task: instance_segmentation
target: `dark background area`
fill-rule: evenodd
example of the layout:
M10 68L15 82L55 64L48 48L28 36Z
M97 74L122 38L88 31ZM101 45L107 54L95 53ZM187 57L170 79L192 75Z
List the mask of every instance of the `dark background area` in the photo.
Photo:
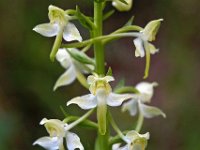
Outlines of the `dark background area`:
M75 96L87 93L77 82L73 83L70 87L63 87L54 92L52 90L54 84L57 79L64 70L57 62L51 63L49 59L49 54L54 38L45 38L31 30L35 25L49 21L47 14L49 5L53 4L64 9L75 8L76 4L80 5L81 10L88 15L92 15L92 2L89 0L62 0L58 1L48 0L1 0L0 3L0 64L0 150L32 150L43 149L37 146L33 147L32 144L36 139L47 134L43 126L39 126L39 122L43 117L64 119L59 107L63 106L67 112L76 115L80 115L84 113L77 107L65 107L66 101ZM133 9L129 12L122 13L116 12L110 19L105 22L105 34L115 30L121 26L133 15L136 17L134 23L143 27L151 20L161 18L165 18L157 37L155 44L161 51L152 57L150 76L147 81L156 81L160 84L156 89L151 105L159 106L167 115L167 118L158 117L150 120L146 118L144 127L142 131L144 133L148 131L152 134L147 150L200 150L200 130L199 126L200 122L200 86L199 82L200 72L199 50L200 40L200 15L199 11L200 1L196 0L134 0ZM116 79L125 78L127 85L134 85L141 81L143 74L145 59L135 58L134 53L135 49L131 38L126 38L109 44L106 48L107 60L107 64L112 67L114 75ZM129 117L128 113L121 114L119 109L114 108L114 115L121 128L124 129L133 125L136 120ZM95 131L83 128L79 128L75 131L82 137L81 139L88 150L93 149L89 142L93 142ZM77 24L84 39L87 39L87 32ZM111 4L107 9L112 8Z

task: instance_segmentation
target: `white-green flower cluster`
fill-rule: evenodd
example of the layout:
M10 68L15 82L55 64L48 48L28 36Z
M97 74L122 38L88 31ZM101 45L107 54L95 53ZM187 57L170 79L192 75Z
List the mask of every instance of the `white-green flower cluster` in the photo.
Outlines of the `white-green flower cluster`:
M154 20L150 22L143 28L132 25L132 21L128 21L126 25L112 33L108 35L102 35L102 23L104 19L112 15L113 11L109 12L103 16L103 10L106 3L104 0L96 0L94 5L95 9L94 18L84 15L77 6L75 10L71 9L66 11L50 4L48 14L50 22L37 25L33 30L46 37L56 37L50 56L51 60L56 59L65 70L63 74L57 79L53 89L55 90L59 87L69 85L77 79L82 85L88 89L89 94L87 94L73 98L67 102L67 106L72 104L76 104L81 108L85 110L90 110L86 114L80 117L73 116L67 121L68 117L62 121L57 119L42 119L39 125L44 125L49 135L49 136L42 137L35 141L32 145L39 145L48 150L65 150L66 147L69 150L73 150L77 149L84 150L84 148L80 141L80 139L76 134L68 131L80 123L84 123L90 127L94 127L97 131L99 136L96 142L97 145L106 144L114 150L145 150L149 139L149 132L140 135L140 131L144 118L150 118L161 115L161 116L166 117L165 113L163 111L156 107L146 105L146 103L150 103L154 93L154 88L158 84L155 82L151 83L147 82L138 83L135 88L131 87L131 91L129 91L124 87L125 91L121 92L113 92L110 83L114 78L112 75L112 69L106 73L110 75L105 75L104 49L103 48L106 43L115 39L129 36L137 38L132 41L136 47L135 54L136 57L144 57L146 54L146 66L144 79L148 76L150 60L150 54L154 54L159 51L151 42L154 41L160 25L163 19ZM135 116L138 111L139 117L136 129L128 132L126 130L126 136L117 126L112 116L108 106L114 107L122 105L122 111L129 111L131 116ZM132 6L133 0L111 0L113 7L120 11L129 11ZM78 20L84 27L88 29L91 34L91 39L83 41L79 32L75 25L71 22L73 19ZM91 48L92 45L94 48L95 61L84 53ZM108 137L109 135L108 131L110 126L107 124L110 123L117 134L116 137ZM94 112L92 111L96 110L97 116L97 123L86 119ZM120 147L121 143L114 144L120 137L126 144ZM61 45L63 39L68 42L75 41L79 41ZM137 32L128 32L136 29ZM86 79L85 74L89 74ZM96 148L103 150L104 148ZM80 50L76 48L82 48Z
M41 120L40 125L44 125L46 129L49 134L49 136L42 137L37 140L32 144L35 145L39 145L48 150L64 150L64 137L66 140L66 146L68 149L69 150L73 150L77 149L84 150L84 149L80 141L80 138L74 133L70 132L67 130L68 124L65 123L57 119L47 119L45 118Z

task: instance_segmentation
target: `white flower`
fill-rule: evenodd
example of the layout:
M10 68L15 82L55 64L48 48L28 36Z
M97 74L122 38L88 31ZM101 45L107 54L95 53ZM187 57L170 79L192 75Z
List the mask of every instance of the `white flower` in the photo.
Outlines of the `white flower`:
M155 39L155 37L157 33L161 23L162 20L163 22L163 19L157 19L159 20L154 20L148 23L145 28L141 31L140 32L140 36L137 38L133 40L135 47L136 47L135 54L136 57L144 57L145 55L145 51L147 51L148 50L150 54L154 54L160 50L158 49L156 49L154 45L148 42L154 41Z
M132 6L132 1L134 0L125 0L125 1L127 4L124 3L119 0L113 0L112 3L112 4L117 10L122 11L129 11L130 10Z
M145 150L145 149L147 145L147 140L149 140L149 132L148 132L144 134L140 134L137 132L133 130L131 131L129 131L124 138L124 141L128 144L124 145L126 146L120 147L120 143L115 144L112 146L112 150Z
M59 49L56 55L56 59L60 62L61 66L65 68L67 70L59 77L54 86L54 90L56 90L58 87L68 85L70 84L76 79L80 72L85 73L87 73L87 71L83 64L80 63L71 57L67 50L65 48ZM94 69L93 66L89 65L86 66L90 68L90 69ZM77 51L79 50L72 48L74 49L69 49L73 51Z
M109 84L109 82L114 80L115 79L111 76L100 77L91 75L92 76L89 76L87 81L90 86L89 91L90 89L91 94L84 95L79 97L76 97L67 102L67 105L74 104L76 104L83 109L91 109L97 107L97 118L99 126L99 130L102 135L105 134L106 130L106 119L107 109L107 105L112 106L119 106L123 103L122 102L130 98L132 96L128 94L117 94L113 93L111 88Z
M92 94L89 94L74 98L67 102L67 105L74 104L76 104L83 109L90 109L94 108L98 105L104 104L104 103L110 106L119 106L123 103L122 102L130 98L132 96L129 94L116 94L111 91L112 90L109 84L109 82L114 81L114 78L111 76L99 77L91 75L88 78L88 84L90 84L90 88L89 89L91 93Z
M131 100L123 104L122 109L122 111L126 111L127 110L129 111L131 116L135 116L137 112L138 108L139 110L143 116L147 118L151 118L156 116L161 115L164 117L166 117L166 115L158 108L146 105L143 103L148 103L150 102L153 95L154 90L153 88L158 85L156 82L150 83L146 82L142 82L138 84L137 83L136 88L139 92L138 94L133 94Z
M57 119L47 119L45 118L41 120L40 125L44 125L46 129L50 136L48 136L42 137L37 140L32 144L35 145L39 145L48 150L64 150L63 139L64 138L66 138L66 142L68 150L73 150L77 149L84 150L84 149L80 141L80 138L74 133L67 131L67 126L69 125Z
M49 9L49 17L50 23L44 23L36 26L33 30L39 33L44 36L48 37L52 37L58 35L61 31L63 35L63 38L67 41L71 41L75 40L82 41L82 37L81 37L79 32L77 28L76 28L74 24L69 22L70 17L65 13L65 11L55 6L51 5L50 5L48 9Z

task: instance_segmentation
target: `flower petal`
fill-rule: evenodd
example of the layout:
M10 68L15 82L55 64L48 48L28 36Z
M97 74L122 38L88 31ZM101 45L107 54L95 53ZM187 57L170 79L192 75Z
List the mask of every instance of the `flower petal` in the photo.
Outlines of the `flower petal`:
M159 52L159 48L158 50L153 44L149 43L147 43L149 50L151 54L155 54L155 53Z
M145 49L144 51L143 41L139 38L137 38L133 40L135 47L136 47L135 54L136 57L144 57L145 55Z
M158 108L156 107L148 106L139 102L139 108L144 117L149 118L151 118L156 116L161 115L165 118L166 116L164 112Z
M96 107L97 106L97 102L96 97L92 94L87 94L89 95L79 96L81 97L76 97L67 102L67 106L71 104L76 104L83 109L91 109Z
M67 132L66 135L66 141L68 150L76 150L74 149L79 148L80 150L84 150L83 146L80 141L80 139L75 133Z
M148 140L150 136L149 132L148 132L144 134L140 134L136 131L134 130L132 130L128 132L125 137L126 142L129 144L135 140L139 139L143 139Z
M63 37L66 41L72 41L76 40L80 42L82 41L82 38L78 30L74 24L70 23L69 23L65 26L64 30Z
M128 147L128 145L122 146L124 147L118 147L122 144L119 143L117 143L112 146L112 150L129 150Z
M110 93L107 98L107 104L110 106L120 106L122 103L124 101L133 97L129 94L120 94Z
M128 110L129 111L131 116L135 116L137 112L138 104L137 100L133 99L131 99L131 100L123 104L122 109L123 112Z
M55 90L59 87L71 84L76 78L76 73L75 69L73 65L71 65L68 69L68 70L63 73L58 79L55 84L54 89Z
M46 23L38 25L37 26L33 28L33 30L42 35L46 37L52 37L57 35L59 31L59 25L55 23Z
M140 92L140 100L143 102L150 102L151 98L152 98L154 91L154 87L155 87L159 84L156 82L151 82L153 83L145 82L140 82L140 83L136 85L136 89Z
M59 149L59 141L57 137L51 137L53 138L46 136L44 137L42 137L36 140L33 144L34 145L39 145L48 150L55 150Z
M67 69L72 63L71 57L70 56L66 50L65 48L60 48L62 49L59 49L56 55L56 58L65 69Z

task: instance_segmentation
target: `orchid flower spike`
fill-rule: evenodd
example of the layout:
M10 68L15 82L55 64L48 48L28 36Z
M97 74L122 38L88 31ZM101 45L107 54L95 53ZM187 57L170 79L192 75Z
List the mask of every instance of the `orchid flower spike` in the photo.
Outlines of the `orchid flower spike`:
M144 134L140 134L137 132L133 130L131 131L129 131L124 138L124 141L128 144L124 145L126 146L120 147L121 144L119 143L115 144L112 146L112 150L145 150L145 149L147 145L147 139L148 141L150 136L149 132L148 132Z
M64 10L55 6L51 5L50 5L48 9L49 10L49 14L48 14L50 22L41 24L34 27L33 30L46 37L52 37L56 36L56 38L52 51L50 55L51 59L54 59L55 55L56 55L57 51L60 47L60 45L62 41L62 37L63 37L65 41L72 41L76 40L80 42L82 41L82 38L78 30L74 24L69 22L70 18L70 16L66 14Z
M148 23L144 29L140 31L139 37L133 40L135 47L136 47L135 54L136 57L144 57L146 52L146 66L144 78L147 78L148 76L149 69L150 65L150 54L154 54L158 52L160 50L156 48L155 47L153 44L149 43L153 41L154 41L159 28L161 23L162 20L163 22L163 19L157 19L159 20L154 20Z
M117 10L122 11L129 11L130 10L132 6L132 1L134 0L123 0L127 3L123 3L122 1L118 0L113 0L112 3L112 4Z
M41 120L40 125L44 125L46 129L49 134L49 136L45 136L38 139L32 144L35 145L39 145L48 150L64 150L64 149L63 141L65 137L66 141L66 142L68 150L73 150L77 149L84 150L84 149L80 141L80 138L74 133L70 132L67 130L68 124L65 123L57 119L47 119L45 118Z
M84 95L79 97L76 97L67 102L67 106L71 104L76 104L83 109L91 109L97 107L97 118L98 120L100 133L105 134L106 130L106 121L107 105L112 106L119 106L123 103L122 102L130 98L132 96L129 94L116 94L112 92L112 89L109 83L109 82L114 81L114 78L111 76L100 77L98 76L90 75L87 79L87 81L90 86L90 88L89 89L91 94Z
M73 58L71 56L65 48L61 48L63 49L59 49L56 55L56 59L60 62L61 66L65 68L67 70L59 77L54 86L54 90L55 90L59 87L71 84L77 77L79 80L79 76L82 74L80 73L89 73L89 71L94 69L95 68L91 65L85 65L79 62ZM73 48L70 49L69 47L69 50L74 51L77 53L82 53L78 50Z
M158 85L156 82L150 83L146 82L142 82L138 84L137 83L136 88L139 92L138 94L133 94L131 100L123 104L122 109L122 111L129 111L131 116L135 116L138 110L145 118L151 118L156 116L161 115L165 118L166 116L164 112L158 108L156 107L149 106L143 103L150 103L152 97L154 92L154 87Z

